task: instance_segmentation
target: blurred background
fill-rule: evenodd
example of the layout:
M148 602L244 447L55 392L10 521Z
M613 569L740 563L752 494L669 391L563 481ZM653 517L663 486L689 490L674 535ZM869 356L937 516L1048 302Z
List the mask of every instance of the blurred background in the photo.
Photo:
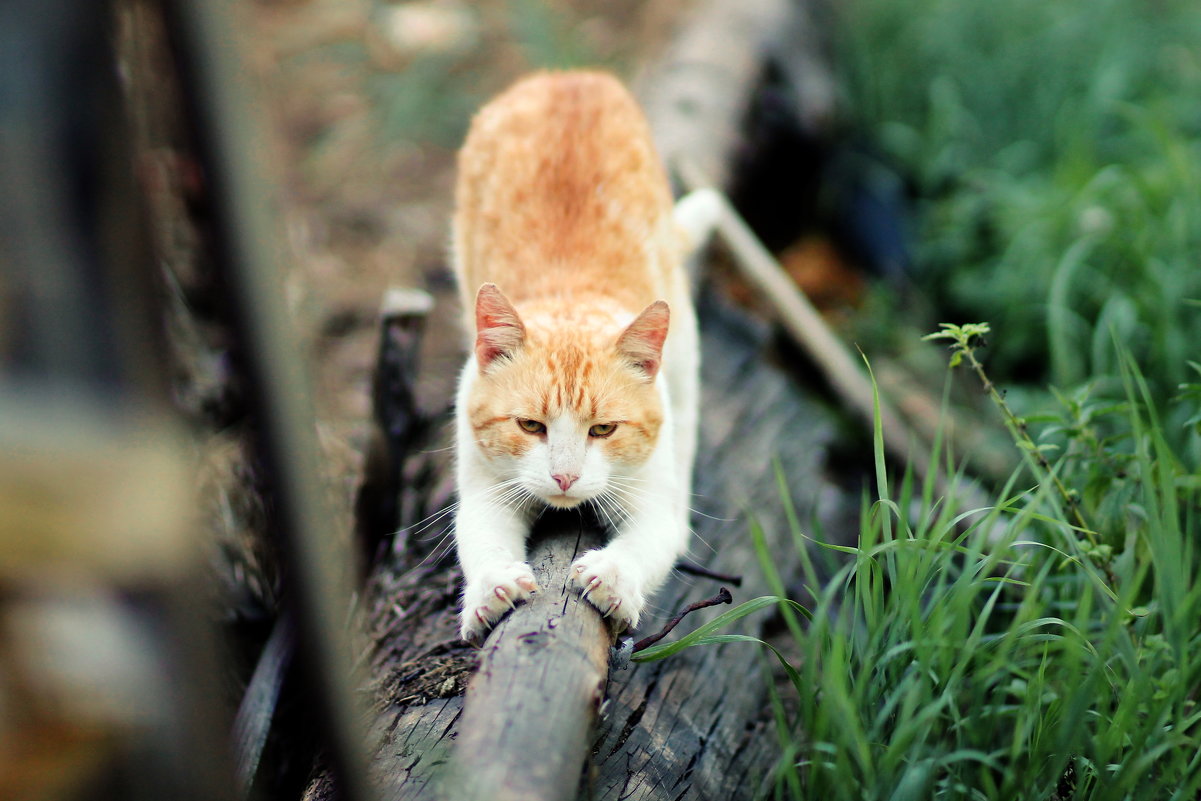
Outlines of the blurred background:
M167 784L202 799L232 793L230 758L219 750L187 767L180 725L193 720L196 735L227 730L279 610L281 565L261 449L271 435L252 419L258 390L246 376L245 342L223 258L221 187L190 124L189 74L170 40L182 14L151 0L93 3L10 3L0 14L0 186L6 186L0 244L0 796L16 798L158 798ZM1136 558L1128 530L1139 480L1129 386L1133 373L1165 447L1168 481L1195 504L1201 476L1201 6L1190 0L848 0L826 3L802 1L820 25L820 61L835 92L815 121L768 77L744 124L730 194L843 340L857 345L902 394L911 386L937 408L947 387L950 417L1001 444L973 455L985 480L1003 480L1021 459L973 377L946 373L947 352L921 338L942 323L988 322L987 374L1073 486L1098 535L1099 559ZM422 346L418 406L443 411L461 361L462 341L446 257L455 153L475 108L518 76L538 67L604 66L635 83L702 0L408 0L244 0L219 6L231 37L208 40L209 54L237 75L254 114L238 132L251 147L285 327L313 384L317 485L328 508L328 540L351 552L354 504L369 447L380 300L389 286L424 288L436 299ZM733 302L765 312L719 254L712 280ZM297 792L311 765L286 765L267 794Z

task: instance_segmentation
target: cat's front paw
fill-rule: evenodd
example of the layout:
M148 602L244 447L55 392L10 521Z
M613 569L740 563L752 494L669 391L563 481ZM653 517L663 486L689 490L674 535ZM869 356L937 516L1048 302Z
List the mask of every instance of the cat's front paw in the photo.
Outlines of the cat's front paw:
M461 635L464 640L477 644L482 642L487 633L503 614L539 589L531 568L525 562L513 562L506 565L490 568L464 588L461 616Z
M572 582L586 600L612 621L617 632L636 626L645 602L640 582L633 577L638 571L604 549L589 551L575 561L570 572Z

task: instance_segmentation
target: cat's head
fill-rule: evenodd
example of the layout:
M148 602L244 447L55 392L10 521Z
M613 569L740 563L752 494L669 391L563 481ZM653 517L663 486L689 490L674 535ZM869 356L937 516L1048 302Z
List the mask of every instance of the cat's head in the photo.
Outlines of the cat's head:
M479 372L467 402L467 415L478 446L505 489L518 487L553 507L570 508L609 492L609 498L630 501L645 493L628 475L651 456L663 426L664 407L655 383L670 320L667 304L659 300L649 306L618 334L611 325L597 325L584 314L572 325L545 326L532 319L527 325L495 284L484 284L477 294L475 358Z

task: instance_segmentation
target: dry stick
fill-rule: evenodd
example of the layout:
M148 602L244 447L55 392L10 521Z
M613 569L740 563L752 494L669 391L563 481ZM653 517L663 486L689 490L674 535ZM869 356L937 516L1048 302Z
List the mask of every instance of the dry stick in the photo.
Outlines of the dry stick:
M658 632L641 639L633 645L633 652L638 652L656 643L668 634L689 614L698 610L718 605L732 603L732 596L728 588L722 587L715 596L688 605L675 616Z
M817 310L763 245L722 193L714 191L721 203L721 211L714 228L735 256L734 260L744 276L775 309L782 324L795 341L809 354L836 392L869 427L874 424L875 414L872 385L850 352L826 325ZM908 452L900 447L913 432L881 397L879 412L886 446L899 458L907 458ZM690 190L711 186L689 163L682 161L676 165L681 179Z
M714 189L699 169L681 158L673 166L684 185L690 190L709 188L720 203L720 212L713 228L731 252L742 275L775 310L780 322L792 338L813 360L834 390L870 430L876 424L876 399L871 382L851 352L832 332L815 308L745 222L722 192ZM911 459L908 444L911 440L928 445L920 433L895 411L885 398L879 397L878 411L885 449L893 458L910 463L920 478L928 481L931 477L931 466L920 459ZM959 497L964 507L979 509L991 506L991 502L976 487L959 483L953 487L942 476L934 475L935 486L940 494Z

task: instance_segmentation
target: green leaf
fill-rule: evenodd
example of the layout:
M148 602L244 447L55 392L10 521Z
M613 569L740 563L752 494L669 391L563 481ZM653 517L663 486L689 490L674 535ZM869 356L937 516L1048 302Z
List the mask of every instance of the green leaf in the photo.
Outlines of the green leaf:
M780 604L788 605L806 617L811 617L810 612L802 605L794 601L777 596L762 596L747 601L709 621L688 634L675 641L667 643L658 643L633 654L631 660L638 662L646 662L655 661L669 657L686 648L705 643L706 639L721 629L757 611ZM744 636L742 635L724 635L728 636Z

